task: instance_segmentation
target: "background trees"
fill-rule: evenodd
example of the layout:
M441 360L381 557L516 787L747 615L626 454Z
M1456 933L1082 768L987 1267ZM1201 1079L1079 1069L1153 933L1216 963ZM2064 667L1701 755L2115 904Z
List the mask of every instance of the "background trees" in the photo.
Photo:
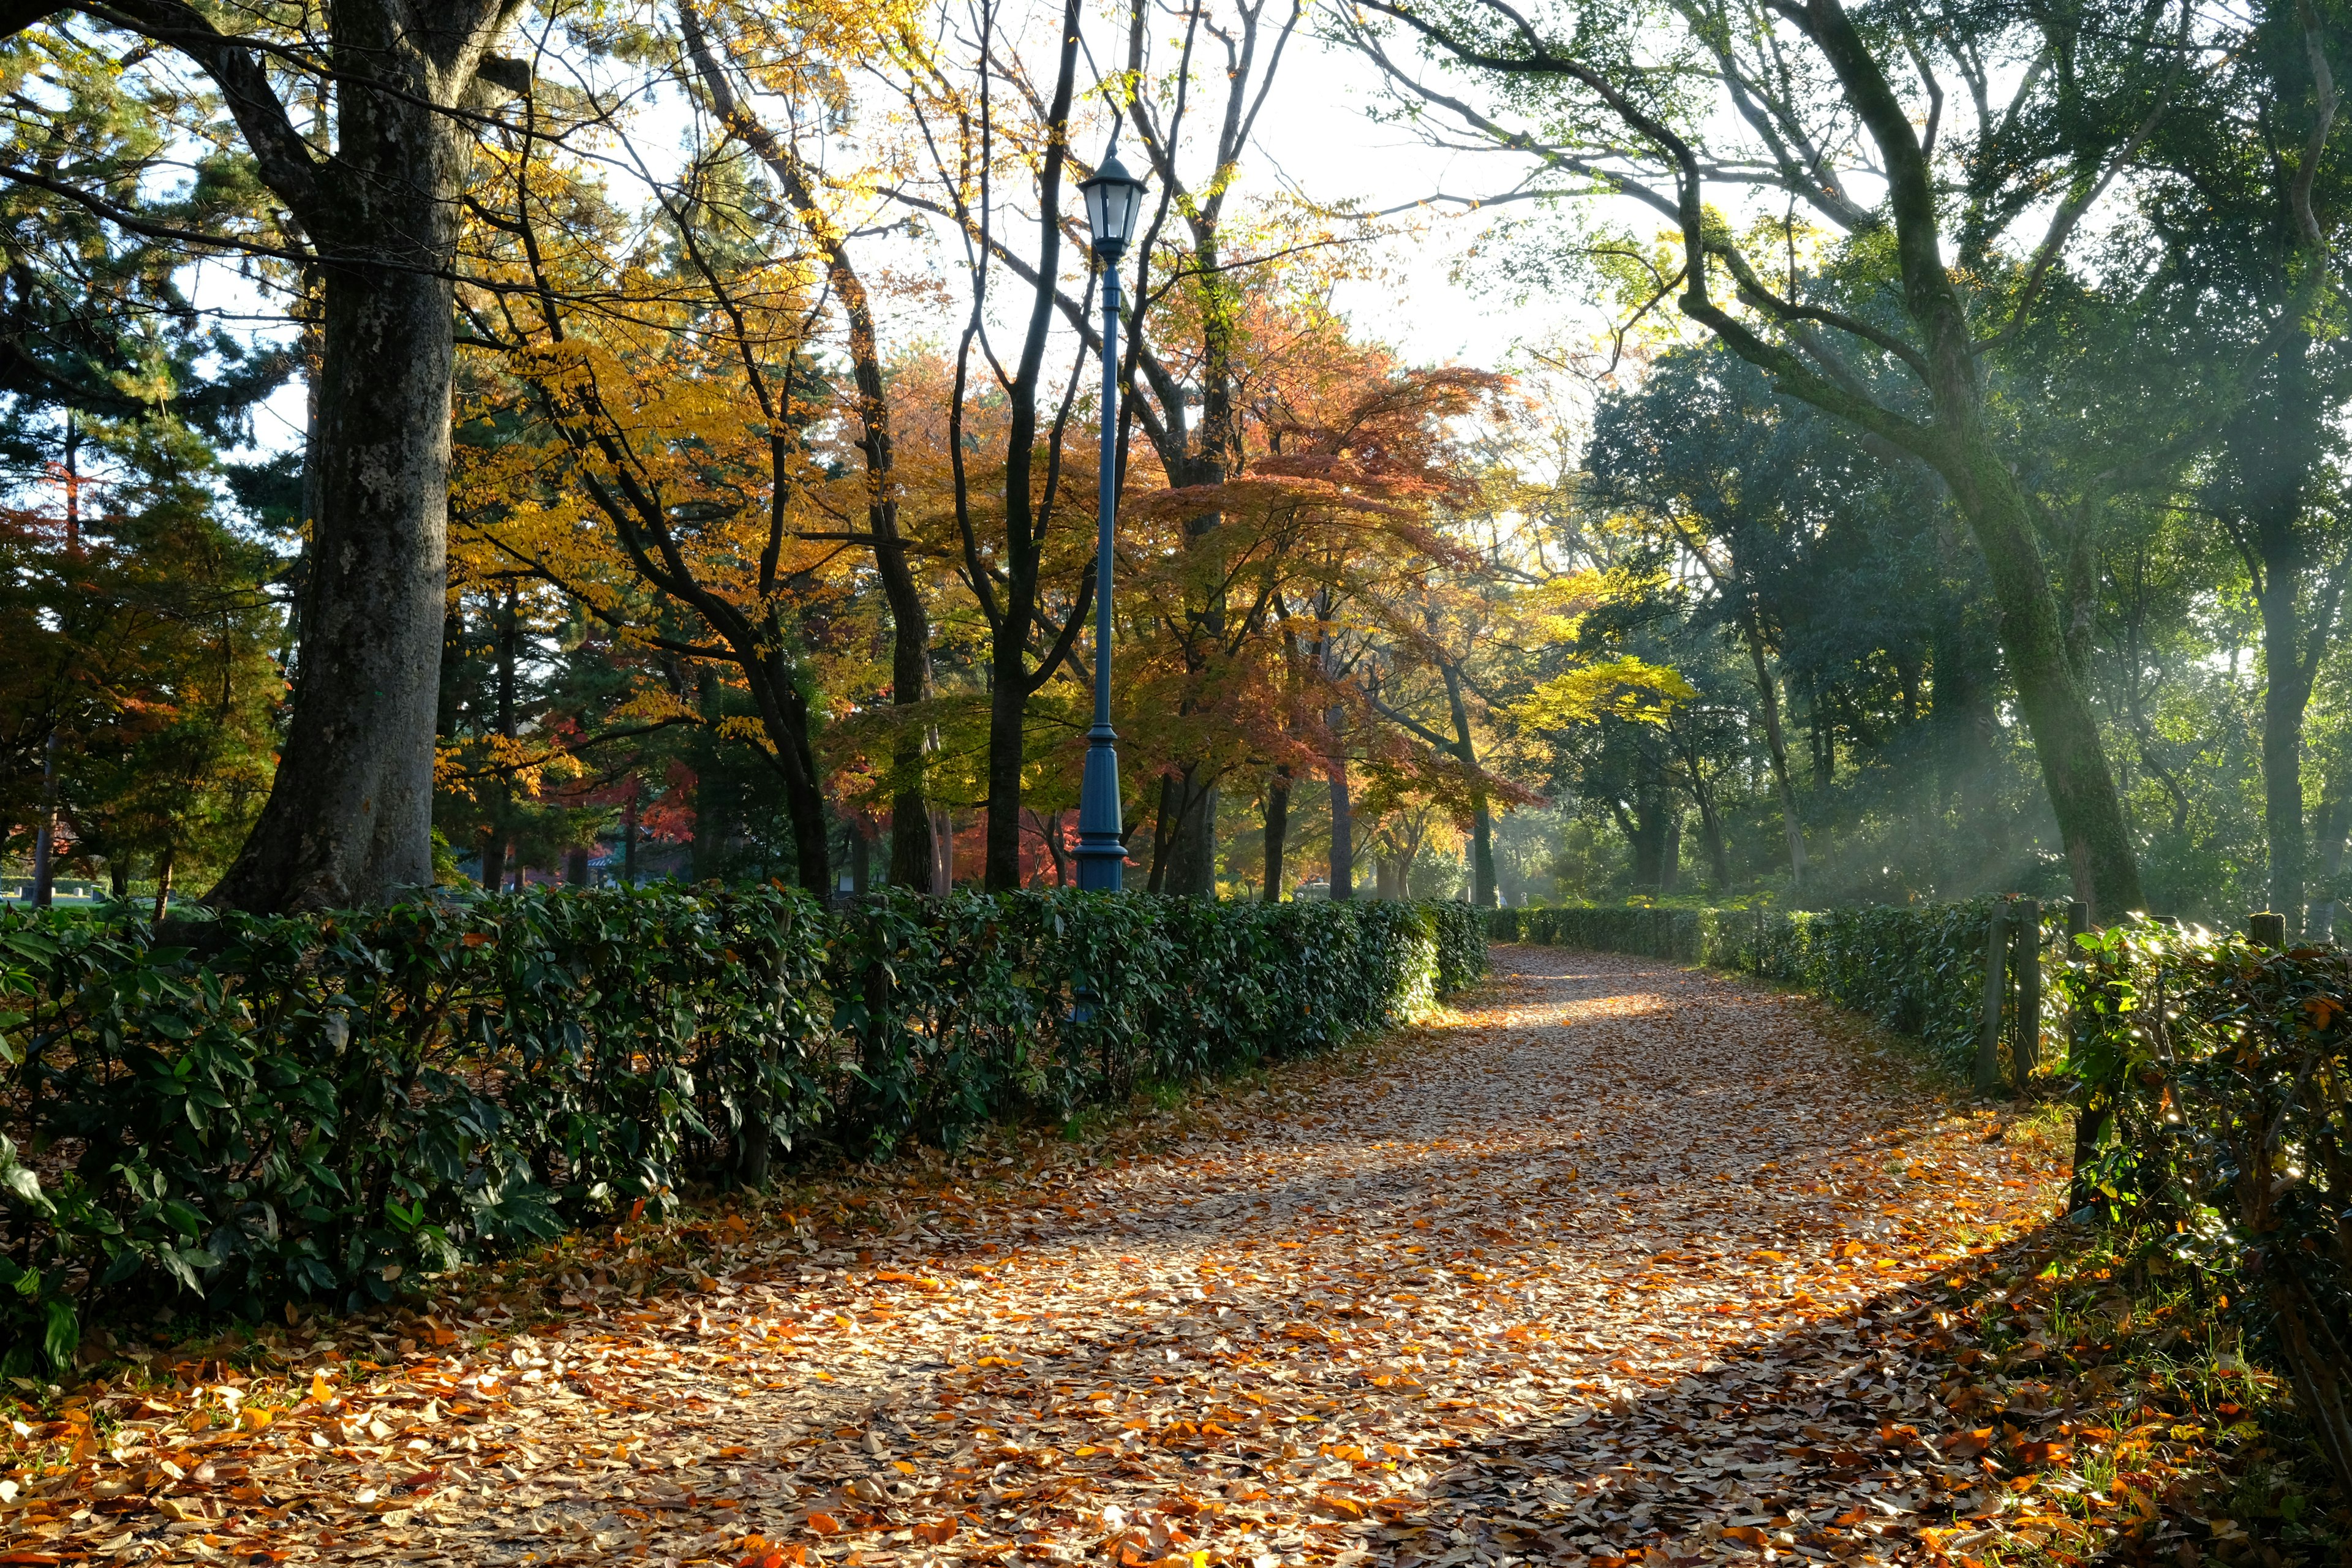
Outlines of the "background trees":
M260 907L379 898L411 881L665 875L792 878L818 889L1052 881L1066 874L1089 682L1094 474L1121 475L1118 689L1136 882L1190 895L1897 899L2014 888L2194 914L2269 901L2329 926L2352 818L2342 623L2352 569L2342 498L2336 11L2123 3L2065 16L1977 10L1855 20L1835 5L1390 8L1350 37L1423 123L1493 149L1516 218L1469 268L1515 296L1607 313L1486 366L1412 363L1339 301L1379 274L1397 231L1284 184L1257 140L1269 117L1316 94L1301 9L1227 0L1151 8L810 7L784 17L730 0L466 10L418 32L371 7L221 15L170 4L23 13L6 41L0 397L16 667L0 675L0 784L17 862L47 824L65 865L142 896L167 881ZM1113 137L1152 179L1153 225L1129 256L1124 419L1106 433L1094 399L1094 276L1072 187Z

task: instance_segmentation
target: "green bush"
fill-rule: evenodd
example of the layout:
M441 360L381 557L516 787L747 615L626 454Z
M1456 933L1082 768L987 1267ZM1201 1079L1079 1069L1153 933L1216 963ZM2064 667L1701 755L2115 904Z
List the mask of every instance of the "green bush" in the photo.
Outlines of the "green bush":
M2067 1067L2081 1085L2075 1180L2077 1196L2113 1223L2198 1271L2215 1300L2291 1374L2297 1409L2347 1489L2352 1489L2352 955L2335 946L2284 952L2257 947L2242 938L2137 919L2082 940L2058 986L2077 1018Z
M1876 906L1818 912L1592 906L1494 910L1488 919L1495 939L1643 955L1751 973L1812 992L1922 1041L1948 1066L1964 1070L1973 1058L1982 1004L1984 948L1992 900L1923 906Z
M0 1326L14 1370L71 1362L83 1321L175 1297L252 1317L297 1298L355 1307L393 1298L415 1278L641 1205L661 1212L689 1184L761 1182L776 1158L820 1143L870 1155L911 1138L954 1145L990 1120L1118 1101L1140 1081L1194 1078L1338 1044L1466 984L1484 969L1483 930L1466 905L1240 904L1070 893L874 898L830 913L794 891L694 892L667 889L504 896L326 919L227 917L203 931L203 949L157 947L129 912L0 911L0 1050L10 1071L9 1132L0 1138Z

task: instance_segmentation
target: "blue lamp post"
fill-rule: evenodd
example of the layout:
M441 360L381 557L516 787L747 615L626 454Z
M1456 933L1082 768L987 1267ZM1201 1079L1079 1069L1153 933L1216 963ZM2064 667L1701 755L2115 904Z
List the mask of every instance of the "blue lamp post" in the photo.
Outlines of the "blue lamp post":
M1110 718L1113 547L1118 483L1118 383L1119 260L1134 233L1146 187L1108 152L1095 175L1082 185L1094 253L1099 260L1103 291L1101 435L1095 653L1095 710L1082 784L1076 857L1079 887L1085 890L1121 891L1125 854L1115 731Z

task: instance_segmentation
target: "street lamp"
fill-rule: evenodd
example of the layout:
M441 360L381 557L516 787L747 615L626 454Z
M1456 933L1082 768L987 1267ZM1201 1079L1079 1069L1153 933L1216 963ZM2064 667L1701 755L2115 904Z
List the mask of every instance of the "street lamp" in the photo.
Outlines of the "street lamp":
M1101 434L1095 652L1095 710L1082 784L1077 857L1078 886L1085 890L1121 891L1125 855L1115 732L1110 720L1113 545L1118 480L1118 332L1119 317L1118 261L1134 233L1146 188L1108 152L1096 174L1081 184L1094 251L1100 263L1103 298Z

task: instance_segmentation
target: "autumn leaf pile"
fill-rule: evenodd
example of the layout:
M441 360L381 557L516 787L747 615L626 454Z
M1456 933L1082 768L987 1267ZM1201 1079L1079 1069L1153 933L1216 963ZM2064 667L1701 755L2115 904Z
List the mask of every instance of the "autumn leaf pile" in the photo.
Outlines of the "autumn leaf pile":
M278 1333L244 1361L165 1364L26 1404L0 1495L6 1562L267 1561L805 1563L1423 1563L1979 1559L2040 1543L2053 1557L2091 1555L2163 1490L2142 1446L2113 1495L2088 1496L2069 1456L2124 1438L2056 1400L2025 1347L2055 1342L2027 1303L1955 1290L2049 1215L2049 1146L2010 1136L1991 1111L1945 1103L1814 1005L1643 960L1500 949L1502 977L1461 1012L1406 1037L1139 1122L1125 1147L997 1143L982 1160L909 1162L762 1215L708 1217L653 1246L627 1233L565 1248L535 1277L476 1275L426 1312Z

